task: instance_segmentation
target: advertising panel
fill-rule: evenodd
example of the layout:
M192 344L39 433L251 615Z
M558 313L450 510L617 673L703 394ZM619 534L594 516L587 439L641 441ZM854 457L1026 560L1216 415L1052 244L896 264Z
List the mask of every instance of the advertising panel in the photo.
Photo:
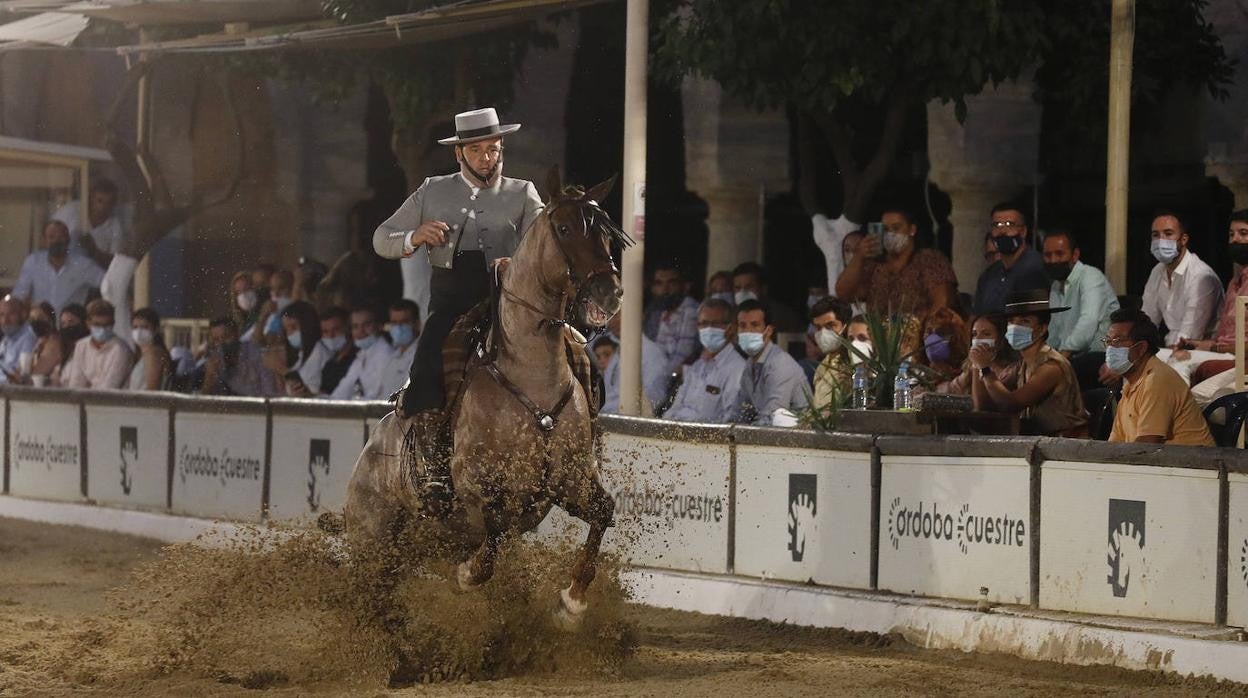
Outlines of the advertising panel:
M80 406L73 403L33 402L10 400L9 405L10 412L9 441L9 492L14 495L66 501L79 501L83 498L82 485L82 469L84 458L81 443L81 419Z
M169 410L162 408L133 408L90 405L86 406L88 450L88 497L98 502L113 505L163 509L167 507L169 451Z
M265 462L266 420L262 414L231 414L180 412L175 417L176 440L172 500L174 512L203 517L256 522L261 516Z
M1215 610L1219 482L1217 471L1161 467L1051 461L1043 464L1041 510L1040 605L1047 609L1213 623ZM1233 554L1240 548L1232 525Z
M321 512L342 510L352 469L364 443L364 421L360 418L311 418L274 415L273 420L273 440L269 504L269 517L274 520L312 522Z
M901 593L965 599L986 599L997 603L1023 604L1030 603L1030 466L1024 458L887 456L882 457L878 584L881 589Z
M745 445L737 446L735 553L735 574L864 589L870 587L871 503L871 454Z
M1248 474L1228 473L1229 494L1228 509L1228 529L1227 624L1240 627L1248 626Z

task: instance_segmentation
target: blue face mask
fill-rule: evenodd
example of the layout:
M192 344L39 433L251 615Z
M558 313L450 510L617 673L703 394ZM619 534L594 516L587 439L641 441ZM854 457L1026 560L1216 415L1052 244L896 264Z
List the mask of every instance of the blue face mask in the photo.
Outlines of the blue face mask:
M1034 341L1031 328L1025 326L1013 324L1008 324L1006 332L1006 340L1015 351L1020 351L1032 345Z
M715 327L705 327L699 329L699 339L704 348L712 352L718 352L726 343L726 335L725 330Z
M287 335L287 341L290 346L295 349L301 349L302 345L302 339L300 330Z
M753 332L743 332L738 334L738 344L745 353L751 356L756 356L762 351L765 345L765 341L763 333Z
M389 327L388 332L394 345L404 347L410 344L414 340L415 334L413 326L405 323L403 324L394 324Z
M924 340L926 355L931 363L949 363L951 356L951 350L950 341L942 337L939 334L933 333L926 336Z
M1107 367L1116 374L1121 375L1125 374L1132 367L1133 363L1129 355L1130 347L1124 347L1108 346L1105 351L1105 362Z
M113 327L93 326L90 329L91 336L94 341L101 344L110 340L114 334Z
M367 350L373 346L378 340L380 338L376 335L369 335L362 339L355 340L355 345L361 350Z
M282 328L281 321L281 317L279 313L274 313L268 317L264 330L264 334L269 335L280 335Z
M1167 264L1171 262L1179 255L1178 244L1177 240L1159 238L1153 240L1150 246L1150 250L1155 259L1160 263Z
M339 336L335 337L326 337L322 340L326 347L331 352L335 354L344 349L347 343L347 340L345 336Z

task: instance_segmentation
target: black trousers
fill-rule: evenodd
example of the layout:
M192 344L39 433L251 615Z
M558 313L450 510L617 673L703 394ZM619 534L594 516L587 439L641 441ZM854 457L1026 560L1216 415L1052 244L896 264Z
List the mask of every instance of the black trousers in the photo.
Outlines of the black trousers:
M488 297L490 290L490 278L483 253L479 251L458 252L452 269L434 268L431 279L431 297L429 313L418 340L416 353L410 370L410 382L404 402L404 408L409 411L416 411L443 408L445 400L442 347L456 321L469 310Z

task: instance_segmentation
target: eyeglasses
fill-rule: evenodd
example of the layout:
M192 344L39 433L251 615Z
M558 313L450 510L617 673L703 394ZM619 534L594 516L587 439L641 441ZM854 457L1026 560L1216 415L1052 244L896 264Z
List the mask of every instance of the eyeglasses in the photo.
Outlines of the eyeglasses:
M1002 228L1006 229L1021 228L1025 227L1024 223L1006 220L1004 221L996 221L992 222L991 227L994 229L998 229Z
M1134 345L1137 341L1133 340L1128 336L1115 337L1105 336L1102 340L1106 346L1121 347L1129 347Z

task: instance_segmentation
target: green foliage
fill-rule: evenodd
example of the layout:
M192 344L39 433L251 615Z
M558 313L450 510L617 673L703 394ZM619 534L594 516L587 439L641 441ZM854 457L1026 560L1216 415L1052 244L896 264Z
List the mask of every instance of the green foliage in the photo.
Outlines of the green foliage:
M801 428L827 432L835 431L840 423L841 411L850 396L845 394L839 382L833 380L830 386L831 398L826 405L816 406L815 398L809 388L805 388L807 406L797 412L798 424Z
M903 348L908 330L917 331L917 321L913 316L901 311L879 312L868 309L863 315L873 347L873 353L869 356L863 354L850 344L845 342L846 349L868 367L868 373L871 377L876 409L893 409L893 383L902 362L909 362L909 375L924 385L930 386L936 383L939 376L928 367L916 363L912 360L922 351L922 347L910 352L904 352Z

